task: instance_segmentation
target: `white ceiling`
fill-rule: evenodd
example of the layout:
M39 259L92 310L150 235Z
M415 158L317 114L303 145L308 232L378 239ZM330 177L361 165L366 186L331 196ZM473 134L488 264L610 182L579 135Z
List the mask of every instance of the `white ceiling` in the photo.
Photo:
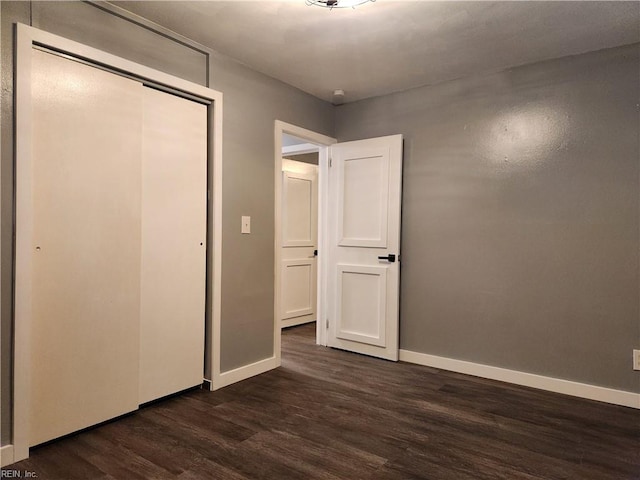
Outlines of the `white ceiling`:
M114 3L237 60L255 69L330 102L334 89L344 89L347 102L476 74L499 70L518 65L631 43L640 42L640 2L447 2L379 0L353 9L326 9L306 5L304 0L272 1L118 1Z

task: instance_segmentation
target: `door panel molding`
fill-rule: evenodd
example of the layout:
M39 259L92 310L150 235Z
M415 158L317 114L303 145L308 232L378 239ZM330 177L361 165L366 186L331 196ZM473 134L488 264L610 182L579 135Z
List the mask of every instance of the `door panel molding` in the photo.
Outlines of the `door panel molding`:
M283 260L282 264L283 268L282 276L283 284L282 292L283 294L281 319L284 320L307 315L312 315L315 311L315 296L313 291L316 287L316 278L315 259L296 259L292 260Z
M317 243L317 197L316 176L309 173L299 173L287 171L283 171L283 180L282 187L283 191L282 214L282 247L315 247Z
M339 339L352 341L384 348L386 344L386 331L385 327L387 284L387 267L378 267L337 264L337 296L336 337Z
M335 158L338 171L336 188L338 193L337 221L338 229L338 245L343 246L386 248L388 243L387 239L389 164L389 148L360 149L345 147L336 153ZM371 168L375 161L377 168Z

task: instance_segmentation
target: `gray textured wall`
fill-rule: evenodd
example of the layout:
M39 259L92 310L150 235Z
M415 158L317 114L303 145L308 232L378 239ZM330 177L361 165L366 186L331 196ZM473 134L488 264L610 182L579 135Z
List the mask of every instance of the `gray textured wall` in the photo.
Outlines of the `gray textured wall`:
M335 135L342 141L398 133L405 135L401 294L401 348L409 350L640 393L640 373L631 371L631 349L640 347L639 286L639 130L640 81L639 44L516 68L505 72L444 83L337 107Z
M139 63L177 76L201 85L207 85L207 54L184 45L140 25L124 19L92 4L76 1L32 1L32 26Z
M206 84L208 67L211 75L211 87L224 93L223 164L223 218L225 231L223 240L222 371L273 356L273 271L274 175L273 144L274 120L279 119L327 134L332 134L333 114L331 105L216 54L207 55L90 4L78 2L8 2L3 0L0 4L1 11L2 111L2 138L0 168L2 186L0 258L1 262L0 323L2 331L2 358L0 372L2 391L0 443L10 442L10 385L11 363L13 174L13 22L25 23L198 83ZM240 215L252 215L252 235L240 235Z
M223 196L223 223L221 369L226 371L273 355L274 271L274 120L278 119L328 135L332 135L333 111L331 105L231 62L219 62L214 70L214 87L224 93ZM240 234L241 215L251 215L251 235Z

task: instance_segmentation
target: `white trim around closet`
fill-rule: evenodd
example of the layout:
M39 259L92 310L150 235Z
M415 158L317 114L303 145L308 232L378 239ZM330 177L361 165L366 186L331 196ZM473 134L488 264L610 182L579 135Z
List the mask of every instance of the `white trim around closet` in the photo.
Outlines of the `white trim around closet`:
M220 387L225 382L220 371L220 337L222 209L222 93L211 89L29 26L17 24L16 59L16 205L15 314L13 380L13 461L17 462L28 457L29 449L29 386L31 307L31 273L30 246L32 242L32 225L20 219L31 217L32 203L31 168L31 49L35 46L45 47L84 61L119 71L129 76L196 97L210 104L208 110L208 214L207 225L209 233L208 245L206 325L205 380L212 390ZM11 445L3 447L3 463Z

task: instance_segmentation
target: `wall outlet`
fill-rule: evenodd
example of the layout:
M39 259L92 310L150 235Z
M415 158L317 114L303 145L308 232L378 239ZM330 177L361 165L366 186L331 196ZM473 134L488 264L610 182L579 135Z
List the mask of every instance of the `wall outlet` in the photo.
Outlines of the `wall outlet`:
M636 370L640 370L640 350L633 350L633 369Z

